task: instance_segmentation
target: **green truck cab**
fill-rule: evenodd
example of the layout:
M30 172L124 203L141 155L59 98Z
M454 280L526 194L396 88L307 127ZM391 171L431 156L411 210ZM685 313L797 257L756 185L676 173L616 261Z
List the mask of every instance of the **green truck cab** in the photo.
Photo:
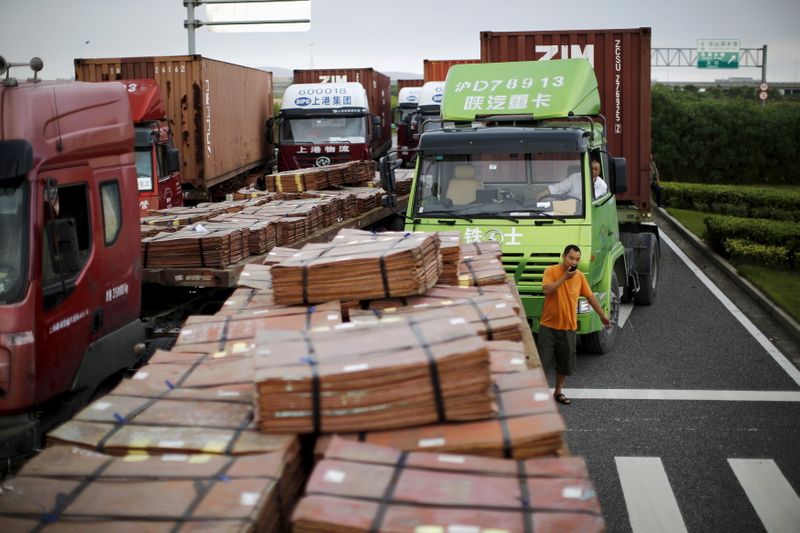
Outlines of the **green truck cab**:
M604 329L599 317L582 297L578 306L578 332L586 350L600 354L610 350L619 331L620 304L632 300L645 305L653 302L657 292L659 245L658 228L633 206L618 206L614 194L625 192L629 183L625 159L607 153L596 76L586 59L563 60L455 65L450 70L445 83L441 127L421 134L413 186L407 209L405 229L409 231L459 230L467 243L489 240L501 242L505 272L514 277L531 327L537 332L544 296L541 288L544 269L558 262L566 244L577 244L583 250L579 267L614 324ZM388 160L381 167L381 176L391 198L394 177ZM594 161L600 164L599 184L593 180L591 168Z

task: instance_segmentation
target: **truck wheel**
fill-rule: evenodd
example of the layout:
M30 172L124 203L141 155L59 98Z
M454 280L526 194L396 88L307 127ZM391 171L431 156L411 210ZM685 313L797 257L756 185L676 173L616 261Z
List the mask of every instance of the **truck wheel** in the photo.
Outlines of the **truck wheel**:
M612 323L611 327L605 328L599 331L590 333L582 336L582 341L588 353L603 354L611 350L615 341L619 331L620 297L619 285L616 273L612 273L610 288L610 307L608 315Z
M640 290L635 296L635 303L642 305L651 305L655 300L657 295L658 275L659 264L655 236L649 241L648 252L650 265L648 274L639 275Z

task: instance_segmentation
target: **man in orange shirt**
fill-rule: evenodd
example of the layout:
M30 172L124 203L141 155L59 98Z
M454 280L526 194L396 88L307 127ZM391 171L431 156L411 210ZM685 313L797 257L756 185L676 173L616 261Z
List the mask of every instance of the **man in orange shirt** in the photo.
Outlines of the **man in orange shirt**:
M545 296L540 323L537 346L542 363L546 369L555 358L556 374L556 381L553 398L561 404L570 404L571 400L562 393L562 387L567 376L572 374L576 361L577 306L579 297L583 295L598 314L605 327L611 326L611 322L600 304L593 294L583 273L577 269L581 255L580 247L571 243L564 250L561 263L547 268L544 273L542 289Z

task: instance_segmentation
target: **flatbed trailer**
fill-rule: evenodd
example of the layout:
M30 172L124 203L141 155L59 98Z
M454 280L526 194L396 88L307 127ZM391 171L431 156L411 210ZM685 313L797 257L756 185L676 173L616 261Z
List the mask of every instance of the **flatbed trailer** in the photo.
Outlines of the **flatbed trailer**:
M225 268L142 268L142 282L146 284L154 284L169 287L200 288L235 288L243 267L248 264L260 263L266 258L267 254L249 256ZM378 207L354 217L322 229L292 244L291 247L298 248L309 242L325 242L330 240L339 230L348 228L363 229L406 209L408 201L408 196L404 196L397 199L397 207L393 210L387 207Z

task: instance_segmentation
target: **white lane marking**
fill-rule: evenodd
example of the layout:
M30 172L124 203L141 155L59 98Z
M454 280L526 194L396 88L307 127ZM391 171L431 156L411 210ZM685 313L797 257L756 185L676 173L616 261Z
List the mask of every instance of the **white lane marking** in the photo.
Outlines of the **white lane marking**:
M621 304L620 306L619 325L621 329L625 324L633 311L634 307L634 303L630 303L626 304Z
M659 457L615 457L616 464L630 521L631 528L634 533L667 533L686 532L687 530L662 463Z
M800 372L775 346L736 306L683 252L664 232L660 232L661 239L667 244L698 278L717 298L767 352L786 373L800 386Z
M564 388L563 393L570 399L618 400L678 400L701 401L731 401L772 402L800 402L800 391L757 391L735 390L703 390L655 389L576 389Z
M768 533L797 532L800 525L800 499L773 460L764 459L727 459L730 465Z

